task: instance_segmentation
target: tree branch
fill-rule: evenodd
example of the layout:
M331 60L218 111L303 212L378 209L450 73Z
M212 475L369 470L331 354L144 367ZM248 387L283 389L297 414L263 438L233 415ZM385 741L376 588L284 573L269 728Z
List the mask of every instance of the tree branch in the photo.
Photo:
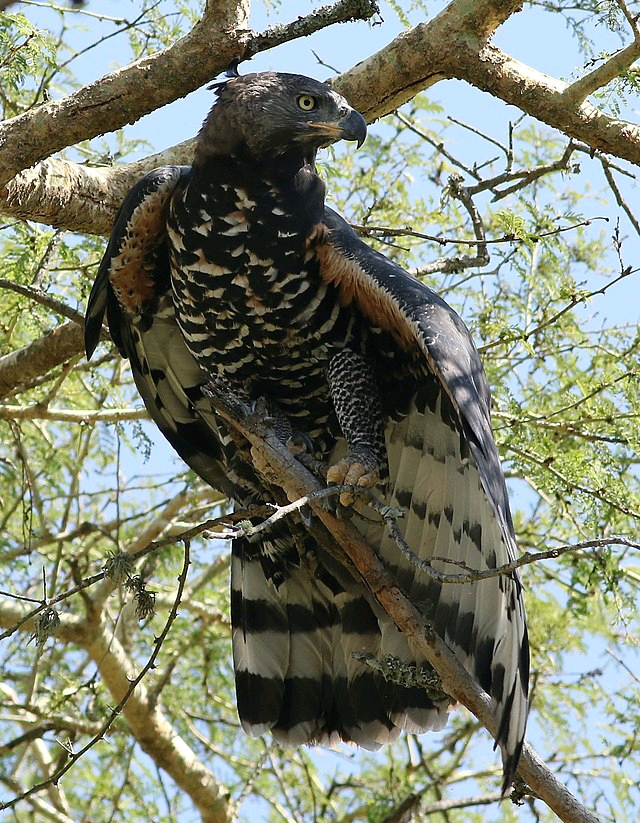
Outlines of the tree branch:
M634 42L614 55L592 71L570 84L564 92L565 99L579 105L589 96L602 88L628 70L631 64L640 57L640 42Z
M63 148L122 127L198 88L225 69L235 59L245 59L260 51L308 34L333 23L370 17L378 10L374 0L340 0L333 6L324 7L286 26L279 26L258 36L248 29L249 0L207 0L202 18L188 34L167 48L115 71L63 98L45 103L7 121L0 126L0 199L6 198L5 184L20 172Z
M376 599L398 626L412 641L441 677L444 690L470 710L495 738L498 732L489 697L471 677L441 638L435 634L420 613L402 591L376 554L349 521L339 520L310 497L309 506L338 543L335 552L339 560L342 554L357 570ZM254 467L261 474L265 474L271 484L275 477L290 500L295 501L319 489L319 483L282 445L273 431L266 429L261 419L251 413L225 388L212 386L212 401L218 413L251 443ZM525 745L518 774L562 820L572 823L598 823L597 817L584 807L553 774L529 745Z
M145 408L82 409L67 409L53 408L42 405L24 406L0 405L0 419L14 419L47 420L80 424L99 422L114 422L149 419L149 415Z
M288 24L282 24L271 27L264 32L253 36L244 54L245 60L262 51L271 49L293 39L308 36L324 28L340 23L358 20L366 20L379 13L379 9L375 0L339 0L332 5L323 6L313 11L304 17L300 17Z
M31 381L84 351L84 331L82 326L71 321L47 333L42 337L19 349L0 357L0 398L8 395L18 387L27 385Z
M175 782L191 799L200 812L204 823L228 823L231 815L227 790L201 762L168 721L158 704L151 697L143 679L154 666L163 643L175 619L186 580L189 555L185 547L185 561L172 607L162 632L156 639L153 652L140 671L136 670L117 638L100 619L99 611L84 619L62 614L58 635L83 647L91 656L98 667L106 685L117 704L100 730L83 748L72 754L63 767L53 776L8 802L0 805L0 809L10 807L20 800L56 781L92 746L102 737L121 711L133 735L142 748ZM0 607L0 625L24 622L25 615L23 610L15 604Z
M636 164L640 163L640 128L633 124L607 116L588 102L576 103L567 91L568 86L555 78L543 74L511 57L495 47L487 44L478 52L471 52L463 47L459 54L459 64L452 67L452 76L465 80L509 104L516 105L523 111L591 147L618 156Z
M453 0L438 16L400 35L377 52L331 81L332 86L343 95L371 122L391 112L440 80L455 76L454 69L457 53L464 50L477 53L497 28L523 6L519 0L470 0L464 3Z
M467 3L452 2L435 18L396 38L382 49L330 83L371 121L391 112L418 93L445 77L464 80L596 149L640 165L640 127L606 115L587 102L578 101L571 86L521 63L487 42L494 30L521 6L518 0L471 0ZM147 170L166 163L191 163L193 140L132 164L116 167L90 168L53 157L15 177L20 168L74 141L121 126L126 120L102 110L109 105L100 103L84 112L84 132L77 136L76 113L83 90L62 101L44 105L20 118L38 117L38 129L57 133L56 145L49 145L50 135L39 150L23 148L21 132L32 128L30 121L17 118L0 128L0 141L6 128L8 144L0 153L0 164L6 171L3 179L9 183L0 188L2 211L23 219L36 219L57 227L108 234L116 209L131 186ZM142 60L87 87L87 94L104 95L90 89L141 87L138 77L149 69ZM182 95L181 85L146 99L142 111L137 96L125 100L130 121ZM203 33L195 29L171 48L181 53L175 64L199 64ZM252 37L243 31L234 42L243 42L248 53L259 42L271 42L272 32ZM228 63L232 56L228 42L214 70L208 53L209 73L194 88ZM163 52L148 59L161 61L153 68L152 77L174 65ZM287 36L298 36L305 31L299 19L287 27ZM301 21L317 27L318 21L312 14ZM2 159L13 151L24 161ZM59 128L70 120L69 130ZM166 77L179 77L173 72Z
M248 43L249 33L247 28L249 0L208 0L201 19L188 34L166 49L115 71L63 98L47 102L5 122L0 128L0 188L19 172L63 148L134 122L144 115L198 88L223 69L235 58L241 57Z

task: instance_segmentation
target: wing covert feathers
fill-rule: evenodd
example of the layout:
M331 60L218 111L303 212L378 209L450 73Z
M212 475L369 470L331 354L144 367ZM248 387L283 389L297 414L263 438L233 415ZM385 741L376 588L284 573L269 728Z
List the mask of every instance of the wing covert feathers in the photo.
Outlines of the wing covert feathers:
M152 170L133 186L117 213L112 232L89 297L85 321L85 346L87 357L91 357L99 341L105 311L111 309L117 313L123 311L130 315L140 314L145 307L150 305L161 287L166 288L166 283L158 283L160 272L166 282L168 275L167 265L158 267L157 256L162 247L165 231L165 218L168 202L180 179L189 172L184 167L168 166ZM119 338L116 316L111 331L117 346L125 356Z
M112 233L89 298L85 326L85 343L88 358L92 355L99 340L104 316L106 311L111 336L123 356L129 359L135 383L149 413L159 429L186 463L213 487L231 495L232 488L223 465L222 435L209 403L202 396L201 387L208 379L188 350L175 320L175 313L169 290L169 265L165 242L165 221L168 202L179 183L189 175L189 168L169 166L155 169L139 181L130 191L118 212Z

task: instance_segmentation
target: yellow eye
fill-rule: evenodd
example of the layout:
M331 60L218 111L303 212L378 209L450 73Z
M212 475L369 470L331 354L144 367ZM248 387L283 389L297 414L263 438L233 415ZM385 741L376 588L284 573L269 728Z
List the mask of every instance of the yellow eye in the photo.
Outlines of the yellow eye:
M317 99L310 95L301 95L297 98L297 102L300 108L305 111L311 111L317 107Z

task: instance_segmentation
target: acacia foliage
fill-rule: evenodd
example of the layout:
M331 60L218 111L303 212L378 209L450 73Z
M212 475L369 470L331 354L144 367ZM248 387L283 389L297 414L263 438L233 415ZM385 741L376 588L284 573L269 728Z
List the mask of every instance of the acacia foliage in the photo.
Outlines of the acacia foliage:
M200 533L188 540L190 568L184 582L185 541L169 540L131 564L122 558L161 538L177 535L226 511L226 504L173 457L142 412L126 365L108 342L89 365L76 355L9 389L0 406L1 600L2 799L11 800L42 781L45 787L14 805L15 819L94 820L224 820L394 820L405 810L448 821L519 821L556 819L544 805L526 794L522 806L499 802L500 779L489 736L468 712L455 710L444 733L405 738L375 755L345 748L335 754L307 749L283 751L268 739L250 740L241 732L235 712L230 657L226 542ZM508 476L521 550L538 551L597 540L599 544L523 567L533 656L531 739L549 765L582 801L606 820L636 820L640 804L636 775L640 768L640 657L637 653L639 547L614 541L618 534L635 541L640 513L640 485L637 471L639 348L636 307L638 230L632 208L635 169L600 156L529 118L498 124L452 122L436 87L374 126L362 150L338 147L321 160L333 202L377 247L426 279L463 315L480 349L493 391L496 435ZM124 62L170 44L198 17L191 4L143 1L128 20L111 20L91 3L81 18L63 10L49 34L34 26L31 8L0 13L0 64L5 75L1 100L5 118L76 87L77 21L86 26L82 49L112 48L106 34L119 32ZM0 350L4 355L29 345L82 311L105 240L8 217L2 224ZM589 59L598 53L596 22L622 26L624 3L554 5L548 19L564 18ZM146 149L125 132L68 148L64 156L92 164L126 162ZM182 771L205 769L209 794L204 802L164 748L160 718L188 749ZM142 672L146 697L113 713L131 679ZM631 71L610 90L607 105L622 107L636 80ZM31 607L61 597L34 620L20 622ZM425 11L402 8L402 21L424 17ZM93 574L99 579L76 594L65 595ZM49 779L68 763L72 766L59 783Z

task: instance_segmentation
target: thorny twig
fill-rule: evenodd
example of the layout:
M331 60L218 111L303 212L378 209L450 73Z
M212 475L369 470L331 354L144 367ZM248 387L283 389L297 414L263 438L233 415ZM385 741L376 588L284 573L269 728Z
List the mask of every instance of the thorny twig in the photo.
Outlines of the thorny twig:
M233 531L228 533L228 524L234 520L254 516L254 512L246 510L206 521L180 533L153 541L129 556L134 562L165 546L172 545L190 540L199 535L211 535L218 539L230 539L235 536L239 536L239 532ZM48 600L36 601L39 605L33 609L10 628L0 634L0 641L12 635L24 625L39 615L43 610L51 608L75 594L85 590L106 578L109 572L108 567L99 572L84 578L75 586ZM0 595L14 599L35 601L31 599L4 591L0 591ZM265 514L265 509L257 509L256 514ZM216 532L216 528L222 528L222 532Z
M402 236L414 237L436 243L442 246L453 245L475 245L479 244L479 239L472 240L446 237L439 235L432 235L417 231L408 226L402 227L379 226L371 225L351 224L352 228L359 234L363 236L374 236L378 234L391 237ZM594 216L568 226L564 226L540 232L531 232L526 239L530 241L534 241L588 226L593 222L597 220L608 222L608 218L603 216ZM516 237L512 234L505 234L495 238L483 238L481 242L485 245L524 242L523 238Z

